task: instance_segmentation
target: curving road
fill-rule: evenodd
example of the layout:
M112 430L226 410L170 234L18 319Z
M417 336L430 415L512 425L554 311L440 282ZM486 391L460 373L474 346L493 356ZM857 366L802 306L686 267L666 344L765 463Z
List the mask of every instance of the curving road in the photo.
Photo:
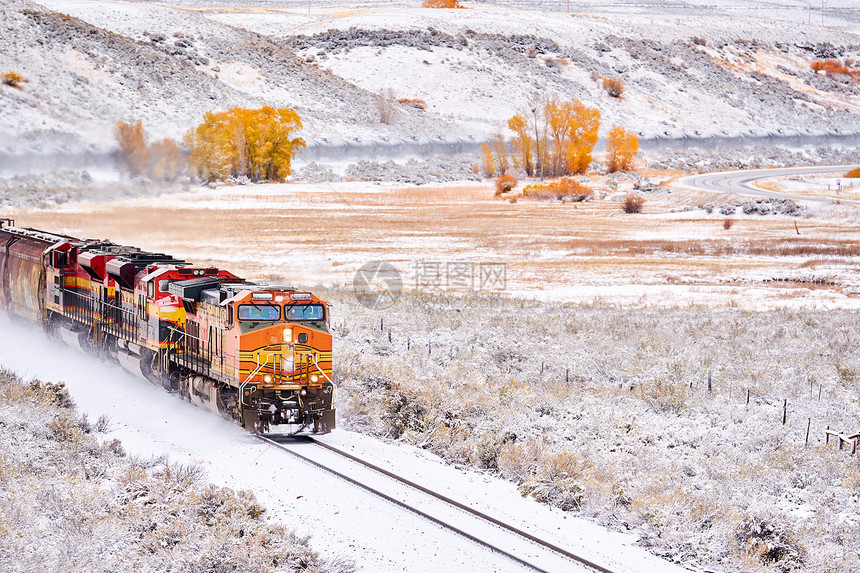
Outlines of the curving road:
M728 193L757 197L767 197L833 204L838 203L860 205L860 200L848 199L849 193L844 194L846 198L825 196L802 195L772 191L757 187L753 183L757 181L792 175L833 173L841 175L853 169L860 167L860 165L837 165L829 166L783 168L735 171L707 173L685 177L678 180L677 184L690 188L709 192ZM860 187L856 190L860 194Z

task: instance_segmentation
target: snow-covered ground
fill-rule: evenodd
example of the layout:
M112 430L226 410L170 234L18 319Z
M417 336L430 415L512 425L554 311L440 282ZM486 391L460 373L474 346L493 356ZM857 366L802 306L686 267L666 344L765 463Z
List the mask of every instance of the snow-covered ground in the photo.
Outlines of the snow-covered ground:
M567 15L563 3L531 2L469 3L461 10L422 9L418 2L368 1L360 5L326 2L294 2L259 2L238 6L230 2L99 2L92 0L12 0L2 5L10 42L0 42L0 69L18 70L26 79L20 90L0 85L0 151L11 153L110 149L113 144L110 130L115 121L141 119L152 138L180 137L210 109L271 104L296 108L304 122L303 136L313 143L406 141L425 138L483 139L505 128L506 119L526 107L532 92L578 99L601 110L604 132L616 123L649 136L750 136L771 133L857 131L860 90L848 76L823 76L810 71L812 60L826 57L860 60L857 11L850 0L827 2L824 21L806 2L703 2L577 3ZM427 111L400 105L391 124L381 124L375 94L389 88L397 98L424 99ZM627 85L623 98L611 98L600 86L602 76L620 77Z
M268 510L267 514L303 535L312 535L312 546L329 554L353 558L362 570L378 572L522 571L527 569L416 516L403 511L267 445L261 443L239 427L181 401L149 383L56 342L51 342L32 325L15 323L2 314L0 324L4 344L0 346L0 365L26 378L65 382L77 406L93 420L103 415L111 417L113 429L107 438L118 438L129 453L146 456L168 455L175 462L203 465L211 482L239 490L251 489ZM635 547L636 536L608 532L601 527L523 498L512 484L478 472L452 467L431 454L411 446L387 443L340 429L323 440L425 486L479 509L621 573L669 573L682 570ZM577 566L568 560L545 560L541 563L550 571L577 571ZM534 559L541 551L527 547L505 547L526 559ZM492 529L479 533L490 542L506 535ZM381 485L392 495L390 483ZM360 473L353 467L350 476Z

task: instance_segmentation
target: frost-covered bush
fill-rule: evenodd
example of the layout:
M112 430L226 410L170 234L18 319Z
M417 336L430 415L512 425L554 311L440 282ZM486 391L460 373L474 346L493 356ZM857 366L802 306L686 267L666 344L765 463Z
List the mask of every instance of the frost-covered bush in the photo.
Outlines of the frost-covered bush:
M437 303L405 296L384 312L386 331L379 330L380 311L363 308L348 293L330 292L342 318L333 325L341 426L419 445L457 463L495 472L517 484L523 494L622 530L636 530L641 544L659 555L720 571L806 571L851 572L860 570L860 559L851 549L860 530L855 520L860 480L856 457L823 442L826 426L852 432L860 430L860 343L860 312L845 310L772 310L753 312L732 308L632 308L510 300L496 305L479 305L469 297L444 297ZM782 423L785 400L788 405L786 424Z
M265 510L250 492L207 485L201 467L173 463L165 458L144 459L126 455L117 440L98 440L85 416L76 412L63 385L34 381L27 384L8 372L0 371L0 520L0 571L30 572L57 571L71 572L112 571L120 572L219 571L271 572L326 571L350 573L355 567L346 561L334 561L328 566L307 545L307 540L263 519ZM107 421L100 421L94 427L106 429Z

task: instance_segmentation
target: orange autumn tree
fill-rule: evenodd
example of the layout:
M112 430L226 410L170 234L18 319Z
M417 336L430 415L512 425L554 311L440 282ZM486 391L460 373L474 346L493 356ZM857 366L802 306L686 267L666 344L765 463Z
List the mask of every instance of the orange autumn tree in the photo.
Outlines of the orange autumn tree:
M303 126L295 110L265 106L259 109L232 108L222 113L207 112L204 116L204 121L185 135L184 142L189 150L189 165L200 177L210 180L217 180L231 177L247 177L253 180L281 181L291 173L291 161L298 149L306 145L304 139L291 136Z
M516 136L513 141L514 153L513 151L514 162L516 167L522 167L526 172L528 176L532 176L534 172L531 149L532 145L528 132L528 126L526 118L521 114L516 114L508 120L508 128L516 134Z
M117 155L117 163L120 170L133 177L146 176L154 180L165 182L175 181L185 172L186 164L185 155L173 139L166 138L151 145L146 144L146 137L142 122L138 120L132 124L119 119L114 126L114 134L120 149Z
M559 113L558 118L551 114L550 119L551 125L555 122L566 124L565 128L569 137L569 143L564 147L559 147L556 152L564 155L564 161L557 164L564 167L554 173L558 175L586 172L591 162L593 150L597 142L600 123L600 112L595 108L588 108L578 100L573 100L557 108Z
M424 0L421 6L428 8L461 8L458 0Z
M513 141L514 156L529 175L557 177L586 171L591 162L593 149L597 142L600 123L600 112L595 108L588 108L580 100L561 101L557 98L533 97L527 113L516 114L508 120L508 126L516 135Z
M130 123L120 120L114 124L114 135L120 148L120 152L117 158L120 169L133 177L146 173L149 160L149 149L146 143L143 126L140 120L134 123Z
M609 172L626 171L632 169L633 161L638 152L639 144L637 135L626 131L618 126L614 126L610 131L608 135L607 154L607 166Z
M482 153L482 171L485 177L492 177L495 173L495 164L493 152L491 146L486 143L482 143L481 149Z

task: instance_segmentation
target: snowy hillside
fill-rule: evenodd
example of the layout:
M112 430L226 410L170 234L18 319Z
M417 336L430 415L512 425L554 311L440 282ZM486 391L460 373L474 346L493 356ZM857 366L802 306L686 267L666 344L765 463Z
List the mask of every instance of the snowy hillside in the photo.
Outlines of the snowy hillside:
M306 140L324 142L490 137L537 92L578 99L602 111L604 131L616 123L647 136L671 137L776 133L860 131L860 84L847 75L820 75L810 69L812 60L831 58L860 60L860 14L849 0L829 2L823 18L805 2L787 2L784 10L765 2L576 2L574 15L563 12L566 3L534 1L467 3L463 10L428 10L416 2L369 1L359 5L331 2L256 2L241 10L222 2L94 2L86 0L12 0L2 5L6 42L0 43L0 70L13 70L25 76L20 90L0 85L0 150L4 153L103 150L112 147L110 129L117 119L141 119L152 137L180 137L209 110L269 104L296 108L303 120ZM396 98L424 100L426 111L399 104L391 124L380 123L376 93L390 89ZM619 78L627 85L622 98L611 98L600 84L603 77Z

